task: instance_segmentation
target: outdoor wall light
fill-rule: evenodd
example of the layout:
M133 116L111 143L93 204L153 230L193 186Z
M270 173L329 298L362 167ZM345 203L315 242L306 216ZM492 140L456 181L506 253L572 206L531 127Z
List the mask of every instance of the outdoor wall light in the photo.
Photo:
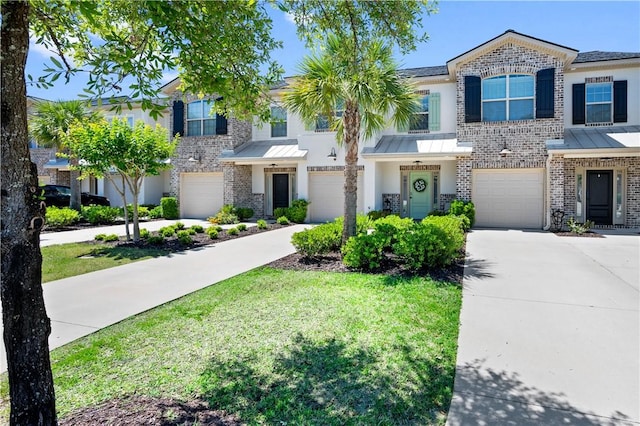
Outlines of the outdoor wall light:
M197 162L197 163L201 162L201 157L199 153L198 153L194 156L192 156L186 161L194 163Z
M335 162L337 158L337 155L334 147L332 147L330 153L327 157L332 158Z
M512 151L508 149L507 145L506 144L506 140L503 147L503 148L499 153L501 157L506 157L507 155L512 153Z

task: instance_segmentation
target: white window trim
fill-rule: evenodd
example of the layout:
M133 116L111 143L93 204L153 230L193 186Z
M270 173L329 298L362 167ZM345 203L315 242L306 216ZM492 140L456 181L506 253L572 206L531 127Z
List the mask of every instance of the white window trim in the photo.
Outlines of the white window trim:
M214 100L205 99L188 102L186 110L186 136L212 136L216 134L215 130L217 123L217 115L209 115L210 109L205 111L204 105L207 103L211 103L211 107L213 107ZM202 117L189 119L189 105L196 103L200 103L202 111ZM204 122L207 120L214 120L214 133L210 135L204 135ZM200 133L195 135L189 134L189 123L197 122L200 121Z
M284 112L284 119L283 121L277 120L273 120L273 118L270 122L270 137L273 138L286 138L288 135L288 111L283 107L276 105L271 106L272 115L273 113L273 109L278 108L283 110ZM281 136L273 136L274 124L284 124L285 128L285 134Z
M535 119L535 106L536 84L536 80L535 75L526 73L514 73L510 74L493 75L482 79L481 84L481 122L485 123L511 121L526 121ZM514 75L526 75L533 78L533 95L524 97L509 97L509 78ZM505 76L505 90L506 98L496 98L488 100L484 100L484 95L483 84L485 80L501 76ZM532 118L526 119L510 119L510 106L509 101L514 101L516 100L530 100L533 102L532 109ZM505 119L501 120L489 121L484 119L484 110L485 102L505 102Z
M430 132L429 125L429 117L430 111L426 110L428 111L422 111L416 112L412 115L424 115L426 118L426 122L427 128L425 129L411 129L411 124L410 122L409 127L408 134L417 134L428 133ZM430 94L429 91L425 91L428 93L418 93L422 95L421 99L426 98L427 98L427 106L429 102L429 98Z
M584 109L585 107L585 125L589 126L600 125L606 125L613 124L613 81L609 82L599 82L585 83L585 93L584 91L585 104ZM609 85L610 89L611 97L611 101L601 102L588 102L588 92L589 86L601 85L605 85L605 84ZM606 104L610 105L609 113L610 112L608 121L589 121L588 108L589 105L604 105Z

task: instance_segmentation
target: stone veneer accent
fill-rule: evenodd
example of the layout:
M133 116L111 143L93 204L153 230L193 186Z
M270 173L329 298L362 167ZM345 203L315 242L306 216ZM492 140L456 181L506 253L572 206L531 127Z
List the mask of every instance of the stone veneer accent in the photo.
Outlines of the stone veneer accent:
M470 157L456 157L456 197L461 200L471 200L471 185L472 165L472 161Z
M340 171L344 171L345 167L343 166L308 166L307 169L308 172L327 172ZM357 168L358 171L364 171L364 166L362 165L358 165Z
M558 199L561 194L563 197L562 204L565 215L565 220L576 215L576 169L578 168L611 170L617 168L623 168L626 172L626 215L624 221L624 226L631 227L640 227L640 158L636 157L623 157L619 158L603 159L594 158L576 159L558 158L556 167L563 166L564 180L555 182L553 173L552 175L552 205L558 202L553 199L555 193ZM554 189L554 186L563 186L563 188Z
M400 171L439 171L441 170L441 166L439 165L401 165L400 167Z
M384 210L384 206L388 204L390 207L390 211L394 214L400 215L401 209L401 194L397 193L385 194L383 192L382 197L383 203L382 205Z
M440 194L439 201L439 210L441 211L448 212L448 207L450 206L451 202L455 200L458 196L455 194Z
M224 204L230 204L237 207L249 207L253 204L252 185L252 166L248 165L239 165L223 164L224 180Z
M254 211L254 218L265 218L264 212L265 198L265 194L261 193L252 193L252 205L250 206Z
M506 168L545 168L546 145L545 140L563 138L564 102L564 63L559 59L545 53L521 46L516 43L506 43L495 50L461 65L457 71L457 137L459 141L472 142L473 148L471 159L471 167L481 169ZM505 74L518 73L535 75L536 71L555 67L554 118L495 122L465 123L464 76L479 76L483 78ZM471 178L471 173L466 171L466 165L458 167L458 197L470 200L471 192L471 184L459 180ZM506 146L512 153L502 158L499 153Z
M30 157L31 161L35 163L37 167L37 174L40 176L49 176L51 184L55 184L58 183L57 176L58 176L57 169L45 169L43 166L51 160L56 158L56 149L52 148L30 148Z

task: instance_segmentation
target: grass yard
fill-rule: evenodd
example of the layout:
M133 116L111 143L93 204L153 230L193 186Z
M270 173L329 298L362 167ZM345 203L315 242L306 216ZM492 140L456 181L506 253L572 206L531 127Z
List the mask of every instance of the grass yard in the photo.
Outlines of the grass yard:
M43 258L42 271L42 283L47 282L122 265L133 262L169 254L170 251L162 249L112 246L107 244L93 243L72 243L68 244L47 246L41 248Z
M301 272L261 268L233 278L103 330L53 351L52 360L58 409L62 418L77 409L127 395L176 398L183 401L203 399L213 408L233 414L246 424L316 424L329 425L444 424L452 393L462 289L457 285L419 277L409 278L351 273ZM7 392L4 377L3 394Z

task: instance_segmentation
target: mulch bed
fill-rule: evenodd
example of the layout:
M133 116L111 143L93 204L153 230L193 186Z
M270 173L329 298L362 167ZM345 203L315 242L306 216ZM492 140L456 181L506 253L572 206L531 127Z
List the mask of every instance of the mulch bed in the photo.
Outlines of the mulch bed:
M59 421L60 426L91 426L98 425L131 426L143 425L156 426L183 425L236 426L244 424L234 415L218 410L211 410L204 401L181 402L176 400L164 398L154 398L142 396L136 396L128 398L111 400L96 406L84 408L69 415Z
M562 237L574 237L595 238L605 238L605 236L595 232L589 231L584 233L580 234L572 232L554 232L555 235Z

